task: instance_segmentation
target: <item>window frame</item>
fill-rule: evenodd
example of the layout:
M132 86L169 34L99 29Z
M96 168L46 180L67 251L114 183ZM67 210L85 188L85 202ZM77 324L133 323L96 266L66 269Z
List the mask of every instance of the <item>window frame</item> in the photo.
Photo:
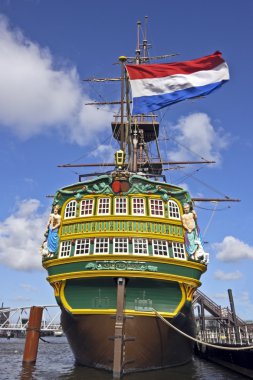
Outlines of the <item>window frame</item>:
M151 217L164 218L165 216L165 211L164 204L163 200L155 198L150 198L149 201L149 214ZM162 204L162 215L154 214L152 212L152 202L156 202L154 201L158 202L158 207L160 207L159 204ZM160 210L161 209L157 210L160 211ZM155 204L154 205L155 207Z
M180 208L178 204L175 200L171 199L169 199L168 202L168 215L169 219L178 220L180 220L181 219ZM178 217L173 216L171 215L171 211L172 207L170 206L171 204L172 202L172 206L173 205L177 207ZM173 212L175 212L174 210Z
M173 257L174 259L183 260L187 260L187 258L185 246L183 243L177 242L172 242L172 251ZM180 245L180 246L183 250L183 252L181 253L182 252L175 252L175 249L179 247L176 247L176 245ZM184 257L177 257L176 258L175 253L177 254L179 253L179 254L183 254Z
M161 257L169 257L169 249L168 242L167 240L159 239L152 239L152 253L154 256ZM159 253L155 253L155 249L158 249L159 251L159 244L161 241L161 245L163 249L165 243L166 249L166 254L162 253L161 254ZM162 249L162 252L164 252L164 250Z
M149 256L148 241L148 239L146 238L132 238L132 254L134 255ZM145 247L147 252L145 253L135 252L135 242L139 241L137 240L143 240L141 241L145 242L146 246L147 247ZM138 246L138 251L139 249L139 244Z
M102 238L95 238L94 241L93 253L94 255L105 254L105 255L110 253L110 243L109 238L104 237ZM107 251L105 252L96 252L96 247L98 242L100 241L103 240L107 242Z
M145 198L143 197L132 197L131 201L131 205L132 215L137 216L145 216L147 215ZM134 202L136 200L141 200L143 203L143 213L134 212L134 207L135 209Z
M63 258L70 257L71 253L71 250L72 244L71 240L65 240L60 243L60 247L58 256L59 258ZM62 253L67 253L66 252L69 254L62 255ZM65 249L66 248L68 248L68 251L66 250ZM64 252L63 252L63 248L64 250Z
M72 199L73 200L71 200L65 205L64 214L64 219L72 219L77 217L77 201ZM74 215L69 216L65 215L68 213L66 212L69 212L68 208L69 208L71 204L75 205L73 209L71 207L72 213L74 209Z
M87 199L82 199L80 203L80 209L79 216L82 217L88 217L93 215L94 213L94 206L95 204L94 199L90 198L85 198ZM91 213L87 214L82 213L82 204L86 202L91 202L92 204ZM90 210L89 207L88 210Z
M128 198L126 197L118 197L118 196L114 198L114 214L117 215L128 215ZM117 200L124 200L125 202L125 210L127 211L123 212L117 212Z
M80 257L79 256L89 255L91 251L91 242L89 238L85 238L81 239L77 239L75 243L75 247L74 256ZM81 253L77 253L78 246L78 242L83 242L81 241L85 241L84 245L85 243L86 245L88 241L88 252L86 253L87 252Z
M129 254L129 239L125 237L116 237L118 238L113 238L113 253L116 254ZM119 239L125 240L124 244L125 242L127 246L126 248L126 252L116 252L115 250L116 244L116 240L121 240Z
M97 215L110 215L111 211L111 198L107 197L102 197L104 198L98 198L97 201ZM100 212L99 210L100 204L102 200L106 200L108 203L108 212Z

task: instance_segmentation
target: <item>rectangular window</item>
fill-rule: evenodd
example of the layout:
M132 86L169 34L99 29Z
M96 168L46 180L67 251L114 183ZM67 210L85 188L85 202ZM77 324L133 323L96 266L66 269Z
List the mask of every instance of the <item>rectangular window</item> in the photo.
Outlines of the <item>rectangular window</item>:
M80 216L88 216L93 214L94 199L86 199L81 201L80 210Z
M158 240L154 239L152 242L153 249L153 253L154 255L163 256L168 256L168 242L164 240Z
M90 252L90 239L78 239L77 241L76 239L75 251L75 255L80 255L89 254Z
M67 205L65 209L65 215L64 213L65 218L74 218L76 215L76 202L77 201L73 200L71 201L67 204Z
M134 238L133 241L133 254L143 255L147 255L148 253L148 240L146 239Z
M127 209L127 198L123 197L116 197L115 200L115 214L121 214L126 215L128 210Z
M98 214L105 214L103 215L108 214L106 215L110 214L110 198L100 198L98 201Z
M185 249L184 248L184 244L175 242L172 242L172 247L174 258L181 259L186 259Z
M109 252L109 239L107 238L96 238L94 244L94 254L108 254Z
M133 198L132 201L132 214L135 215L145 215L145 203L143 198Z
M128 239L126 238L114 238L113 243L113 251L116 255L116 253L122 254L126 254L129 253L128 244Z
M62 243L61 241L59 256L61 258L70 256L71 248L71 241L63 241Z
M163 217L164 215L164 204L162 200L156 199L151 199L149 200L150 204L150 215L159 217Z

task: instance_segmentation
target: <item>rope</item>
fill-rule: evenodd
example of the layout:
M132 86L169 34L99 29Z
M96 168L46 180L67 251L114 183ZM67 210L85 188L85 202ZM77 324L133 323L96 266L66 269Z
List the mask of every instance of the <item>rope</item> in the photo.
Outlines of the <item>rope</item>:
M253 346L241 347L228 347L220 346L209 343L203 341L193 337L187 334L180 330L169 322L163 317L154 309L153 310L158 317L166 324L182 335L195 342L198 343L211 347L212 347L223 350L239 351L253 349Z
M205 237L206 233L210 226L215 213L217 208L218 204L219 203L215 202L214 207L212 211L211 215L205 229L203 233L203 238Z
M44 342L50 344L67 344L64 342L54 342L56 341L52 342L48 341L44 339L40 336L40 338L39 339Z

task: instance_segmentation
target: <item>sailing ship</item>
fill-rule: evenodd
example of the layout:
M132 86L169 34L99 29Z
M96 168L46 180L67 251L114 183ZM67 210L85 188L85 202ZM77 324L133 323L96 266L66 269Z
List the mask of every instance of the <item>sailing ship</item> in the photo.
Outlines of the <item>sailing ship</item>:
M185 364L192 358L193 342L164 322L164 320L185 334L195 337L195 321L192 309L193 293L201 285L200 278L207 268L208 254L204 251L194 209L194 200L186 189L166 182L162 166L169 164L161 159L152 161L149 155L149 144L158 141L159 131L159 121L154 111L186 98L205 95L228 79L227 74L210 85L201 82L201 75L214 66L216 73L226 65L219 52L198 60L165 64L151 64L148 55L148 46L146 38L139 44L139 36L134 61L122 55L119 59L121 66L121 91L120 112L112 122L112 135L119 143L119 149L115 153L115 162L106 164L113 167L110 172L99 174L85 181L81 175L78 182L61 188L56 191L48 224L48 230L42 247L43 255L43 267L48 271L48 280L54 291L56 300L60 307L62 327L78 364L113 371L115 377L127 372L157 369ZM146 79L157 79L156 86L169 76L161 70L169 70L175 87L175 68L179 69L180 76L194 75L193 67L198 68L202 91L193 89L186 95L188 87L176 88L179 97L175 98L175 91L170 90L170 96L159 93L157 100L151 93L137 93ZM157 71L161 74L159 80L153 72ZM130 86L133 94L130 100Z

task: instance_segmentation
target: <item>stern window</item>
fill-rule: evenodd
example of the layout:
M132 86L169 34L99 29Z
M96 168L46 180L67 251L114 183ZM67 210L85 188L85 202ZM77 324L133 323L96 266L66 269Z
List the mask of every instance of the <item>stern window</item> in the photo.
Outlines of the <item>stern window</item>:
M65 218L74 218L76 215L76 202L77 201L73 200L71 201L66 205L65 212Z
M109 239L107 238L96 238L94 244L94 254L105 254L109 253Z
M147 255L148 253L148 240L146 239L134 238L133 241L133 254L143 255Z
M150 214L153 216L163 217L164 215L164 204L162 200L156 199L150 199Z
M176 202L172 200L169 200L168 204L169 206L169 218L174 219L180 219L180 215L179 208Z
M93 213L93 209L94 203L93 199L84 199L86 200L82 200L80 207L80 216L85 216L92 215Z
M127 253L129 252L128 247L128 239L126 238L114 238L113 243L113 252L116 253L120 253L122 254Z
M109 214L110 212L110 198L101 198L99 199L98 208L98 214Z
M127 198L123 197L119 197L115 198L115 214L122 214L126 215L127 213Z
M152 242L153 248L153 253L154 255L167 256L168 254L168 245L167 241L163 240L158 240L154 239Z
M174 258L181 259L186 259L186 256L184 246L182 243L172 242L172 247Z
M75 255L79 255L88 254L90 253L90 239L78 239L77 241L76 239L75 254Z
M145 206L144 199L142 198L133 198L132 201L132 214L135 215L145 215Z
M71 241L63 241L62 243L61 241L60 250L59 257L61 257L61 258L70 256L71 248Z

